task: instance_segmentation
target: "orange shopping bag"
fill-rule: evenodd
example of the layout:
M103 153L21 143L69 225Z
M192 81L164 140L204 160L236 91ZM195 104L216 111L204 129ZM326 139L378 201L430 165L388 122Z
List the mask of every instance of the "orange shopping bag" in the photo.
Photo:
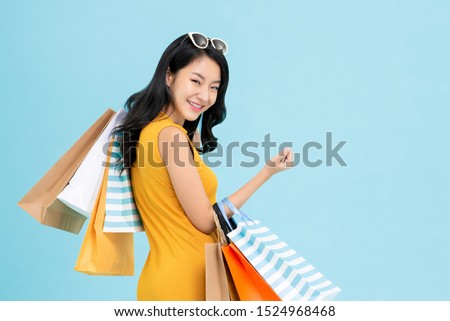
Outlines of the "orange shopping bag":
M90 220L75 267L76 271L92 275L134 275L134 240L133 233L104 233L103 228L105 216L106 198L106 191L111 149L110 145L108 156L102 181L99 194L96 200Z
M238 294L241 301L282 301L279 297L265 280L260 275L242 254L232 242L230 244L222 247L222 251L234 282Z

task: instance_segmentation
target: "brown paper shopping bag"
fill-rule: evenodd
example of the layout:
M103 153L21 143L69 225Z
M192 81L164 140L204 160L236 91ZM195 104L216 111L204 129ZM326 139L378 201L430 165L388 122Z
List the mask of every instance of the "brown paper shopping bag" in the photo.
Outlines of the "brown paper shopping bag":
M84 224L86 217L75 211L57 199L58 194L63 190L97 139L116 112L108 108L105 112L81 137L54 165L28 192L17 204L33 217L43 224L73 233L78 234Z
M225 264L222 252L222 246L226 245L226 240L222 230L221 230L217 215L215 215L216 229L216 235L219 243L205 243L205 261L206 283L206 301L239 301L239 298L233 280L226 264Z
M110 145L105 169L99 193L96 200L79 254L75 268L76 271L92 275L105 275L109 276L120 275L134 275L134 240L133 233L107 233L103 232L106 208L107 183L109 166L111 149Z
M205 246L205 254L206 286L206 301L230 301L230 297L226 272L221 249L221 244L217 243L206 243Z

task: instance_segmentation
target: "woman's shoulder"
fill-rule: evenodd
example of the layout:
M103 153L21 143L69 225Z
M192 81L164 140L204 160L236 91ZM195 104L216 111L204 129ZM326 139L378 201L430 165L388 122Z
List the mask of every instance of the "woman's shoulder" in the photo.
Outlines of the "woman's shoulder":
M152 138L156 140L162 130L169 127L173 127L177 132L181 131L184 135L188 134L185 128L171 120L170 117L165 114L161 114L142 129L141 134L141 138L145 137L145 139L150 139Z

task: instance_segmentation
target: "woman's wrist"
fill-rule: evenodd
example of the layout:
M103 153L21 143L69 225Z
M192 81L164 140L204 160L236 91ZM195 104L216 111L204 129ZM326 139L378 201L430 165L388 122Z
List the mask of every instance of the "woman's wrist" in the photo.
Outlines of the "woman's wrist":
M264 180L268 180L274 173L267 165L264 165L260 172L260 174Z

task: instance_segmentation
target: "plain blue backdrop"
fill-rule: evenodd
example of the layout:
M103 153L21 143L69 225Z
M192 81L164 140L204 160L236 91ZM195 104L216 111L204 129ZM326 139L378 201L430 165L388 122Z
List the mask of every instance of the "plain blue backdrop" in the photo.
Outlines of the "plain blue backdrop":
M189 31L200 31L211 37L224 38L229 44L228 60L231 76L227 99L228 117L214 132L224 147L231 142L261 142L268 133L275 143L292 142L294 151L301 154L304 143L314 141L325 145L326 132L333 132L333 144L346 141L339 153L348 166L340 166L335 160L332 166L307 167L301 162L296 168L274 177L256 193L243 208L248 214L261 220L342 289L339 300L450 300L449 140L450 46L450 3L444 0L312 1L103 1L9 1L0 3L0 88L2 108L3 145L1 197L2 210L0 282L0 300L134 300L138 275L150 248L143 233L135 235L136 277L92 277L73 270L87 224L78 236L41 225L16 204L107 107L117 110L131 94L146 86L164 49L173 39ZM218 198L228 195L253 176L263 164L250 168L240 167L240 152L235 149L232 167L214 168L219 180ZM311 160L325 157L324 149L310 153Z

